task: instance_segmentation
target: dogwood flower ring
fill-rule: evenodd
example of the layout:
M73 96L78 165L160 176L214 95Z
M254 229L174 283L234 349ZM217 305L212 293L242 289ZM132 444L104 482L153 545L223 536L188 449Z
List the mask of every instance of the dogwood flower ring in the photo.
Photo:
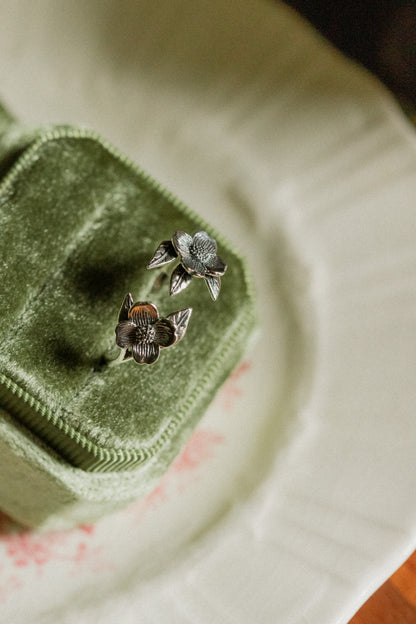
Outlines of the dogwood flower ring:
M147 268L155 268L171 262L178 258L180 262L171 275L170 288L170 295L178 294L188 286L194 277L204 278L213 300L217 300L221 286L221 278L227 269L227 265L217 254L217 242L204 231L197 232L193 237L183 231L177 231L170 241L163 241L156 250Z
M117 359L117 363L126 361L133 358L136 363L149 365L154 363L158 360L161 349L174 346L184 337L193 308L182 309L163 318L160 317L157 307L153 303L147 302L133 302L132 294L128 293L125 298L119 314L118 323L115 330L116 336L116 343L123 351Z

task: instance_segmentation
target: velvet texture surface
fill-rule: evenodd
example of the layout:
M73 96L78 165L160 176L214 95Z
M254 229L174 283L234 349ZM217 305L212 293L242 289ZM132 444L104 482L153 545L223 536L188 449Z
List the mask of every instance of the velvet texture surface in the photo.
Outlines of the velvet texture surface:
M254 324L254 305L244 261L215 231L116 150L91 132L64 127L48 131L23 129L4 111L0 111L0 163L3 179L0 188L1 305L0 324L0 404L3 409L3 466L13 480L13 463L19 455L18 478L28 478L35 485L42 472L42 509L31 501L8 496L5 488L0 485L0 507L27 524L42 524L50 516L68 515L68 522L85 521L109 508L123 503L149 490L168 468L216 392L242 356ZM126 293L131 291L135 301L153 301L163 317L184 307L194 308L185 338L175 347L163 350L157 364L142 367L132 362L112 367L102 365L106 353L114 356L114 342L118 311ZM218 252L229 265L218 301L212 302L203 279L194 279L186 291L170 298L168 282L156 287L163 269L145 270L159 242L170 238L177 229L192 233L204 229L218 240ZM47 494L52 484L59 484L62 496ZM117 486L118 495L109 494Z

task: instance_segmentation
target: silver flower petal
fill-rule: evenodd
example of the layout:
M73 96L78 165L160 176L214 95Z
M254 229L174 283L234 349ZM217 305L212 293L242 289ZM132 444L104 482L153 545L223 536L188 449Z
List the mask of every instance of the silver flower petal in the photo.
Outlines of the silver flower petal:
M154 326L155 333L154 342L162 348L165 348L171 346L176 343L176 334L174 325L169 318L161 318Z
M183 231L176 231L172 238L172 242L175 249L179 255L188 255L190 252L190 250L193 240L192 236Z
M190 283L193 277L186 271L182 265L178 265L178 266L173 272L171 277L170 286L170 295L176 295L187 287Z
M134 360L139 364L152 364L158 360L160 352L160 348L157 344L153 343L137 343L132 346L133 356Z
M150 323L154 323L159 319L159 314L156 306L149 302L137 302L130 308L129 313L129 318L137 325L146 325Z
M135 336L136 325L129 321L120 321L116 328L116 344L121 348L128 348L132 346L134 342Z
M156 250L152 258L148 264L146 268L150 269L165 265L165 264L169 263L177 257L177 253L171 241L163 241Z
M209 290L211 296L214 301L217 299L220 291L221 285L221 280L220 276L205 275L205 280Z
M204 231L199 231L193 236L192 243L192 249L193 253L199 257L206 257L211 255L215 255L217 251L217 244L215 239L211 237Z
M204 277L206 272L205 266L201 260L196 256L188 254L181 257L181 261L182 265L190 275L198 277Z
M227 270L227 266L223 260L219 256L214 256L207 265L206 270L206 274L214 276L220 276L224 275L225 271Z

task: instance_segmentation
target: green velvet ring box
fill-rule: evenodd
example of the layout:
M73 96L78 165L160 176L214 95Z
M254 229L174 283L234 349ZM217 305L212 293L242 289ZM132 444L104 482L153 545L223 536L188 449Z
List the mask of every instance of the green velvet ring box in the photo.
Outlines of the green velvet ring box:
M111 146L91 132L65 127L42 132L25 132L5 114L0 118L0 161L3 177L0 187L1 310L0 315L0 509L28 526L62 527L92 520L151 491L176 456L217 391L242 356L254 324L253 299L244 261L219 234ZM164 316L186 307L194 308L185 338L173 348L164 349L154 366L140 366L132 361L115 367L99 366L104 354L113 348L118 312L127 292L132 292L135 301L152 301ZM219 252L228 265L218 301L212 302L203 279L194 279L188 289L170 298L168 284L154 288L160 269L145 270L159 242L170 238L177 229L190 233L205 230L217 239Z

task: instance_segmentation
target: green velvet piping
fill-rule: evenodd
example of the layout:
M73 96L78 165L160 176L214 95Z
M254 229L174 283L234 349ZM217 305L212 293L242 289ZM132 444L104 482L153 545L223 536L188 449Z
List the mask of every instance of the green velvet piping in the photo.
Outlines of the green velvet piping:
M127 157L91 131L65 128L47 133L28 149L0 185L0 197L4 195L10 187L32 162L41 146L50 141L70 138L96 140L105 150L148 184L159 194L195 223L199 228L208 230L218 241L220 248L230 251L241 264L246 288L245 299L241 304L241 309L237 315L238 319L221 345L217 346L215 356L191 393L178 411L172 417L150 446L139 448L114 448L98 445L54 413L53 408L39 400L26 390L6 372L0 374L1 393L0 398L3 405L33 431L49 443L73 464L86 470L102 472L131 469L157 455L198 408L198 404L204 407L212 396L206 396L216 390L242 356L248 336L254 324L254 301L253 290L244 259L216 232L205 222L198 217L187 207L140 168L133 164ZM176 309L173 297L171 309ZM133 362L122 366L134 366ZM207 305L216 306L208 300Z

